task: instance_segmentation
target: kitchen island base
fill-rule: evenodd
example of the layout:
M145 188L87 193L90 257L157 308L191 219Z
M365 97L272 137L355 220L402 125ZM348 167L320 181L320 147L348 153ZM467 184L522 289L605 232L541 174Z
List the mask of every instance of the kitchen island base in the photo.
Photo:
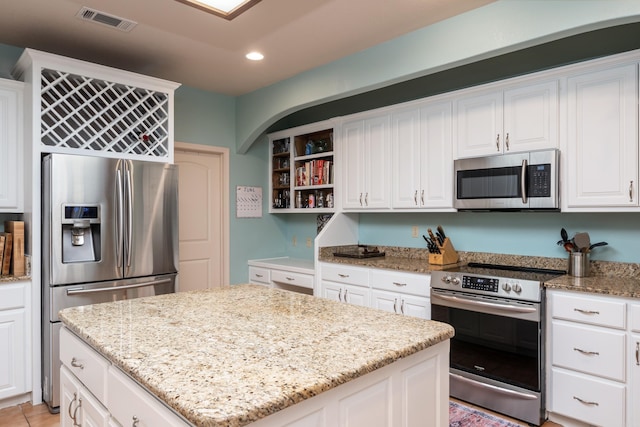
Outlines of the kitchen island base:
M333 427L338 426L361 427L447 427L449 418L448 396L449 340L446 340L339 386L268 416L249 425L253 427ZM63 356L63 372L75 374L84 371L80 376L87 374L85 368L92 369L91 359L100 361L100 370L106 369L107 381L95 383L100 384L96 390L91 380L80 381L77 387L89 392L91 398L96 397L100 403L95 402L93 406L105 407L97 412L104 414L104 421L112 417L123 425L138 420L137 426L151 426L160 419L164 425L183 426L193 425L165 405L141 385L103 358L74 334L64 330L63 340L68 351L78 356L68 357ZM65 409L61 411L61 426L72 426L81 412L76 411L72 399L63 401ZM73 395L62 382L62 396Z

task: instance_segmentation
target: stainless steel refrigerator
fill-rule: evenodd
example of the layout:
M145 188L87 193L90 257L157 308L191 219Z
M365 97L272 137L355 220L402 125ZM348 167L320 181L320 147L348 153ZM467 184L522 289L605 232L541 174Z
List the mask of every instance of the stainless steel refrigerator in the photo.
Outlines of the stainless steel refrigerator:
M60 399L59 370L59 333L61 326L57 313L64 308L175 292L177 282L178 250L178 197L177 166L162 163L59 154L49 154L43 158L42 240L43 340L43 398L53 413L58 411Z

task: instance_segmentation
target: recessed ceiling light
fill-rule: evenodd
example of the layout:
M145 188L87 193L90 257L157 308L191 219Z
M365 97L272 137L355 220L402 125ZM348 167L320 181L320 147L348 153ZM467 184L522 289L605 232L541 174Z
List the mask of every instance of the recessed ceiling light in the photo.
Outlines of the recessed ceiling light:
M246 57L246 58L250 60L257 61L264 59L264 55L259 52L253 51L254 52L250 52L244 56Z
M260 0L175 0L194 7L203 11L217 15L229 20L233 19L256 4L260 2Z

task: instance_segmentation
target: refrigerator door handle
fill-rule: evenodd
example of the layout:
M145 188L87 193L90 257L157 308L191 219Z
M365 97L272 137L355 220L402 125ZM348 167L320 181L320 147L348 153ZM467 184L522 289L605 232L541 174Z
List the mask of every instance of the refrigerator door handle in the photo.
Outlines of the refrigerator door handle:
M168 278L159 280L128 285L119 286L88 289L80 288L76 288L68 289L66 292L67 295L75 295L95 293L101 292L116 291L145 287L158 285L171 282L171 279Z
M127 220L126 229L126 264L127 270L131 265L132 252L133 214L133 187L131 171L132 163L128 161L125 167L126 172L125 179L126 201L127 215L126 222Z
M116 231L116 251L117 267L120 271L123 266L123 255L122 251L124 247L124 241L123 243L124 236L123 223L124 207L122 170L119 166L116 172Z

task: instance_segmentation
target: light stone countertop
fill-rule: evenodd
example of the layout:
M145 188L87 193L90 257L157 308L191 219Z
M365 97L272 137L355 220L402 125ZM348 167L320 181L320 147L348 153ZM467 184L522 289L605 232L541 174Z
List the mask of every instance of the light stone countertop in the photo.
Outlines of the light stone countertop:
M234 285L223 289L172 294L65 309L59 314L64 324L95 349L196 426L243 426L452 337L454 330L447 324L394 314L291 292L254 285Z

